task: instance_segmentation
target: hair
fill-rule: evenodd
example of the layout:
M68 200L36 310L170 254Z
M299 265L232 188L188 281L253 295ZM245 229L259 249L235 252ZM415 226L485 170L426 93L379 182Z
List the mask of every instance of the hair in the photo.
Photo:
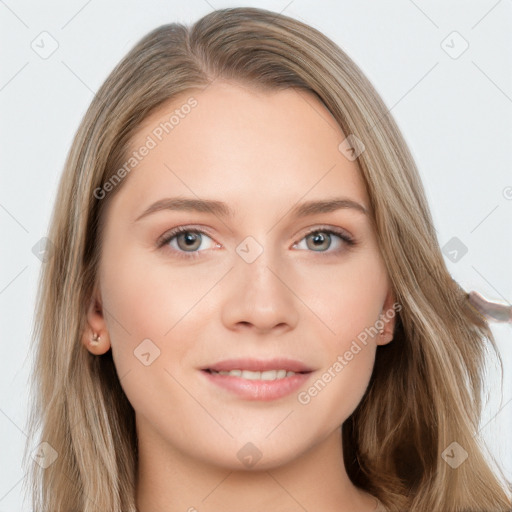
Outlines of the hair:
M41 269L32 344L35 355L31 377L29 438L47 442L58 455L46 469L29 460L28 445L23 460L29 464L33 510L37 512L99 511L135 512L137 442L134 411L121 386L110 352L94 357L80 341L86 325L86 314L96 282L106 208L124 181L100 200L94 192L110 180L126 161L131 139L147 116L165 102L223 79L268 92L292 88L313 92L332 114L345 135L355 135L366 147L356 159L368 193L377 239L397 302L402 306L396 317L393 342L377 348L374 369L364 398L342 426L343 458L349 478L357 486L379 498L389 511L510 511L510 485L478 436L486 355L499 353L487 320L469 303L468 295L448 272L439 246L418 170L395 121L369 80L340 47L316 29L289 17L258 8L232 8L213 11L190 26L174 23L160 26L141 39L112 71L95 96L80 125L69 152L59 186L48 233L54 251ZM455 470L442 459L442 452L455 440L470 456Z

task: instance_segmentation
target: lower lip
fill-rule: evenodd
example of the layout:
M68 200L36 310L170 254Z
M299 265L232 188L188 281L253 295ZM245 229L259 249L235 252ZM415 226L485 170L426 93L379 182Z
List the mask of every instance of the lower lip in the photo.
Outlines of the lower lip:
M276 400L297 391L309 378L313 372L305 373L298 373L292 376L270 381L260 380L250 380L239 377L227 375L210 373L202 369L200 373L204 374L209 381L220 387L235 393L244 399L264 401Z

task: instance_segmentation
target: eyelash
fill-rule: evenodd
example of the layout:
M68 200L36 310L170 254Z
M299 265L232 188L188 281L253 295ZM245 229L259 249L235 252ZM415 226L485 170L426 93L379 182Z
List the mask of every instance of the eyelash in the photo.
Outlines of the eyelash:
M181 233L191 233L205 235L211 238L211 237L207 232L197 228L192 228L185 226L180 226L161 236L157 242L157 248L162 249L174 238ZM357 243L353 238L349 236L343 231L326 227L318 227L306 233L299 241L299 242L310 235L316 233L324 233L338 236L350 248L356 245ZM190 252L171 249L178 257L185 258L195 258L200 257L200 251L190 251ZM339 249L334 251L310 251L313 252L324 253L328 254L337 253L344 249Z

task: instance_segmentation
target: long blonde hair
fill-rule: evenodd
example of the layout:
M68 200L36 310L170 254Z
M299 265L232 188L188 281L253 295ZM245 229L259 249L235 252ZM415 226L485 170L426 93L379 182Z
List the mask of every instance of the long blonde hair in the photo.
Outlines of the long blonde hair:
M390 511L502 511L511 509L510 487L476 436L482 407L481 396L486 351L497 353L495 341L486 319L469 303L467 294L450 276L441 253L417 168L394 120L368 79L344 52L320 32L292 18L252 7L215 10L189 27L174 23L159 27L144 37L114 69L94 98L78 129L61 178L48 236L55 250L42 269L32 348L36 356L31 381L30 440L23 459L28 470L34 512L135 512L137 444L133 409L121 387L110 352L94 357L80 341L97 272L101 246L101 228L110 199L122 188L122 182L101 200L94 191L102 188L126 160L130 140L138 126L155 108L177 95L223 78L266 90L298 88L313 92L328 108L345 134L357 137L366 147L357 159L369 196L378 240L396 298L401 305L392 342L377 349L374 372L364 398L342 427L345 466L353 483L378 497ZM441 455L454 441L470 455L458 468L451 467ZM34 463L32 450L42 442L47 464Z

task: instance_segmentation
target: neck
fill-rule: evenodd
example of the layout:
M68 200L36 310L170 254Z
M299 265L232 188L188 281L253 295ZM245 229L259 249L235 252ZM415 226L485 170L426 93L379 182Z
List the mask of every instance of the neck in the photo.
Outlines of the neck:
M189 456L170 447L163 439L157 437L146 428L140 428L140 419L137 423L139 454L139 462L137 470L136 499L138 512L204 512L221 510L225 512L255 512L263 510L278 510L282 512L295 512L299 510L321 510L325 512L374 512L376 505L376 499L354 486L346 473L343 461L341 429L337 429L327 438L289 463L264 470L232 470L216 466Z

